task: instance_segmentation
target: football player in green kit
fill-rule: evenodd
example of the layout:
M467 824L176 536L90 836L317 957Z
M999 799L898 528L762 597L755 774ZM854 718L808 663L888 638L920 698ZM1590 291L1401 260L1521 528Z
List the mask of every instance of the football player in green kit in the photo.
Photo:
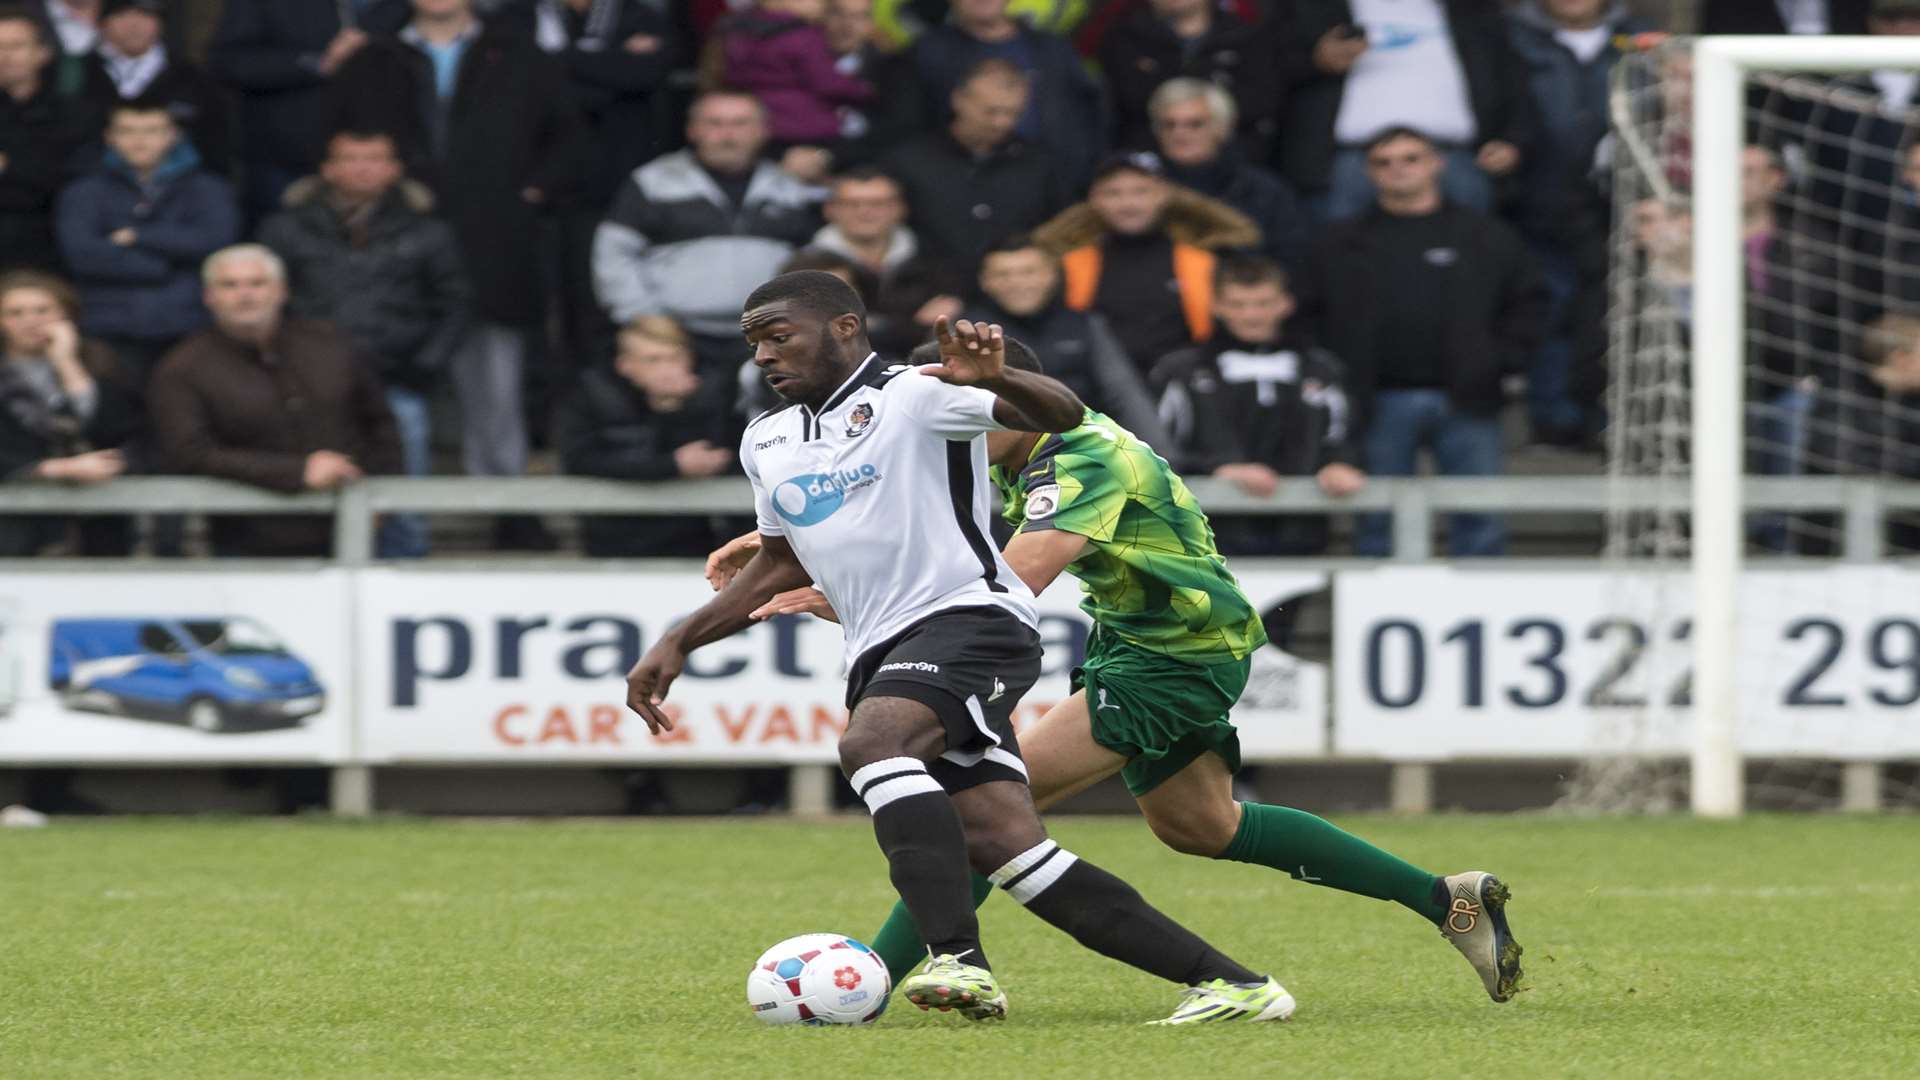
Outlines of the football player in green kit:
M1260 616L1216 552L1208 519L1180 477L1146 443L1092 409L1080 427L1062 434L989 433L988 454L1015 534L1002 554L1037 596L1063 571L1079 579L1093 627L1084 664L1073 673L1074 693L1018 735L1035 802L1043 810L1119 772L1156 836L1179 852L1268 866L1305 881L1400 904L1431 922L1471 963L1494 1002L1510 1001L1521 975L1519 946L1506 926L1507 885L1483 870L1436 877L1300 809L1236 800L1231 779L1240 765L1239 741L1228 714L1248 681L1252 653L1268 641ZM872 942L897 982L926 958L905 906L898 905ZM753 615L811 614L834 618L822 595L809 587L781 595ZM751 555L758 536L749 533L711 555L708 577L719 587ZM1195 1023L1236 1013L1197 988L1176 1017ZM1040 371L1032 351L1009 337L1007 365ZM994 883L975 875L976 902L984 902Z

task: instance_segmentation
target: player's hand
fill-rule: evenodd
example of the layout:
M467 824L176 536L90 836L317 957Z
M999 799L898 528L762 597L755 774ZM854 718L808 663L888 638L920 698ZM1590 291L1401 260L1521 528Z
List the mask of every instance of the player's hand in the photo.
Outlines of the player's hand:
M953 385L972 386L995 382L1003 376L1005 368L1005 340L1003 328L997 324L964 320L953 321L942 317L935 322L936 339L942 363L920 367L919 371Z
M1365 487L1367 480L1365 472L1351 465L1335 462L1327 465L1318 471L1316 478L1319 487L1327 496L1339 498L1350 496L1357 493Z
M810 585L776 595L772 600L753 611L749 617L758 620L765 620L781 615L797 615L812 614L832 622L839 622L838 616L822 592Z
M723 590L733 579L758 553L761 547L760 534L756 531L744 534L729 541L707 557L704 571L706 579L716 592Z
M670 636L659 641L636 663L627 676L627 706L645 721L652 734L673 730L674 724L663 707L667 691L684 668L685 654Z

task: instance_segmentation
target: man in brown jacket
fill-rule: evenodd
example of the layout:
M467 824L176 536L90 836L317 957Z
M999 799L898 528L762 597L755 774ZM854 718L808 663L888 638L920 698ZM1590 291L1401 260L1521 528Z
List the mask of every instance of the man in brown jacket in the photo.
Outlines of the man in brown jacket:
M288 493L335 489L368 475L400 472L400 448L395 425L372 363L328 323L283 319L287 296L285 266L276 254L262 246L243 243L210 255L203 270L204 298L215 324L172 349L154 375L148 402L160 450L169 467L177 472L226 478ZM214 554L226 556L321 556L330 551L330 522L322 515L215 518L211 529Z

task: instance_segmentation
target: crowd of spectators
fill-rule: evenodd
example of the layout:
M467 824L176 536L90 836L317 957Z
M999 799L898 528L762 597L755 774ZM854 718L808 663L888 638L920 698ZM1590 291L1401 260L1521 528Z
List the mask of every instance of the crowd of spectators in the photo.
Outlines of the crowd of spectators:
M904 356L942 316L991 319L1034 346L1052 371L1190 473L1214 474L1256 495L1297 480L1345 496L1376 475L1501 473L1518 405L1530 442L1590 448L1602 424L1598 351L1612 209L1602 173L1609 73L1649 23L1615 0L1119 0L1061 5L998 0L223 0L205 48L189 47L169 0L43 0L0 5L0 467L4 479L97 483L131 472L215 475L289 493L435 469L435 414L457 426L461 473L518 476L544 448L565 472L635 481L734 473L738 431L767 394L742 364L738 307L752 287L795 265L841 272L868 300L877 347ZM1913 398L1920 277L1890 221L1913 218L1920 164L1902 171L1920 79L1885 72L1857 81L1882 106L1807 154L1887 152L1812 163L1813 178L1881 168L1895 196L1812 221L1775 212L1789 173L1778 145L1749 150L1749 264L1758 316L1872 324L1872 333L1812 348L1859 355L1881 399ZM1701 30L1744 33L1920 33L1920 0L1703 0ZM1759 360L1755 401L1797 466L1828 403L1801 350ZM128 520L0 517L0 552L125 553L136 541ZM709 521L600 518L580 530L590 555L700 554L715 538ZM215 521L215 554L318 554L329 542L320 518ZM1229 552L1311 555L1329 546L1325 519L1223 519ZM1636 209L1650 279L1685 293L1684 205ZM1457 514L1448 531L1453 554L1498 555L1506 542L1498 518ZM426 555L426 522L401 514L381 522L382 556ZM537 518L498 520L496 547L543 550L554 542ZM1387 554L1386 523L1363 516L1353 542L1359 554ZM1882 408L1871 422L1902 432L1920 425ZM1804 282L1825 276L1850 282L1809 299ZM157 525L151 550L179 548ZM1861 294L1894 299L1843 312Z

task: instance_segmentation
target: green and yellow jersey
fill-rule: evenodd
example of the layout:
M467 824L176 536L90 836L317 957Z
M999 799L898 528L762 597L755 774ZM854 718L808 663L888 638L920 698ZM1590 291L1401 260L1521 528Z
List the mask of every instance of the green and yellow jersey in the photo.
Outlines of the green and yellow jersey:
M1066 433L1044 437L1016 478L997 466L992 472L1005 500L1004 516L1021 532L1056 528L1085 536L1090 543L1067 569L1083 585L1083 608L1104 631L1141 648L1194 664L1214 664L1244 659L1268 640L1259 615L1218 554L1208 519L1183 481L1151 447L1104 415L1089 409L1082 425Z

